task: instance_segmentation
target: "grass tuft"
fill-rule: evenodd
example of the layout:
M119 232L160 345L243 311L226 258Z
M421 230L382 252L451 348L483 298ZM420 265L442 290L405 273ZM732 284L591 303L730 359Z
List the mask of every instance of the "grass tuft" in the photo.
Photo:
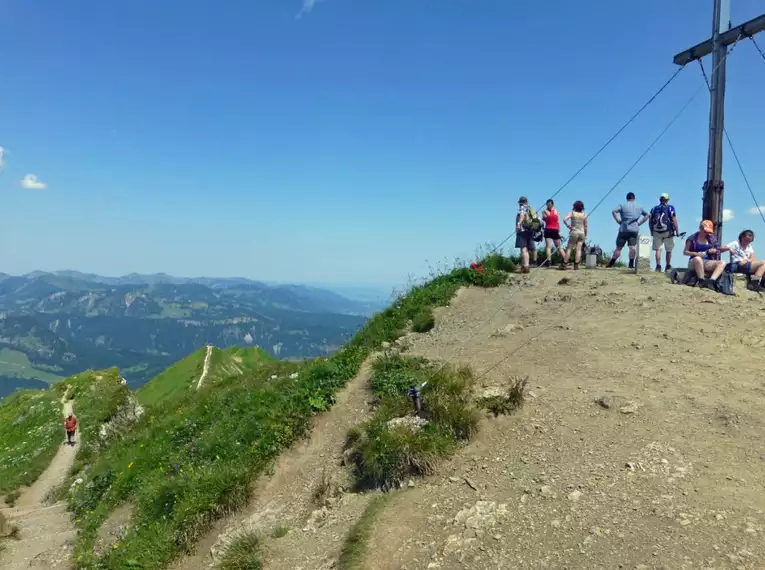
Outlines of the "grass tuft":
M373 498L367 507L359 520L351 529L347 535L343 545L338 563L338 570L363 570L369 542L375 521L378 515L382 510L386 503L387 499L387 495L378 495Z
M281 523L272 529L269 536L273 539L277 539L281 538L285 536L289 533L289 526L283 523Z
M14 507L21 493L18 489L7 493L4 498L5 503L9 507Z
M434 365L420 358L405 357L397 354L389 354L381 357L373 365L372 386L381 403L372 419L349 434L347 444L349 450L346 455L354 465L358 485L362 487L389 487L402 482L407 476L432 474L441 459L454 453L459 440L467 440L474 435L478 424L478 414L470 400L474 378L468 369ZM413 407L406 392L411 385L423 386L421 393L423 409L420 419L412 416ZM405 418L403 424L388 425L395 418Z
M215 570L261 570L262 568L258 536L254 532L244 532L235 537L224 551L218 564Z
M312 492L312 501L314 505L318 507L323 506L330 497L331 497L333 488L331 478L326 474L326 469L322 469L322 473L320 478L317 482Z
M426 308L416 314L412 320L412 331L418 333L425 333L433 329L435 325L435 317L431 308Z
M485 409L491 413L496 417L500 415L507 415L520 408L523 404L525 400L525 391L528 381L527 377L512 379L510 387L505 394L488 396L478 399L477 404L479 408Z

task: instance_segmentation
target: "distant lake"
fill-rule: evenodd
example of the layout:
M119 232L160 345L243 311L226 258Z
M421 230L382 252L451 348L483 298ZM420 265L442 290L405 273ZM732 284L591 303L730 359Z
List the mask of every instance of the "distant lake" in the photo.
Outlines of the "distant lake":
M48 384L39 380L0 376L0 399L20 389L44 389L48 387Z

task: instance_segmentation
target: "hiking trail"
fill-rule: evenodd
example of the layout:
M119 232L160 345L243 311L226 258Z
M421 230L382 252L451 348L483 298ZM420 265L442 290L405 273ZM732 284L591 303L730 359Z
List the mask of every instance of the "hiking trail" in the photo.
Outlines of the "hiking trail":
M226 545L241 532L255 530L261 538L265 568L283 570L320 570L332 567L339 553L345 534L359 518L373 495L349 493L351 483L347 468L342 465L344 443L348 429L363 421L370 411L368 402L373 398L369 388L372 360L378 356L373 354L362 365L357 375L338 393L336 402L330 410L315 417L309 436L297 442L277 458L272 473L267 473L254 483L252 503L240 512L218 522L198 544L195 555L185 557L170 566L173 570L198 570L211 567Z
M78 425L75 447L67 445L64 441L50 464L41 475L30 487L23 489L15 507L2 509L3 513L12 525L19 528L17 538L6 541L7 550L0 554L0 566L5 570L19 570L33 568L56 570L68 570L70 566L69 562L76 533L75 526L64 502L60 501L52 505L45 504L45 499L55 488L64 483L75 458L77 446L81 443L80 436L81 432ZM73 402L68 399L68 389L61 401L63 418L73 412ZM62 436L64 432L62 424Z
M203 366L203 370L198 381L196 389L199 390L203 384L203 383L209 372L210 359L212 354L213 345L209 344L206 347L206 352Z

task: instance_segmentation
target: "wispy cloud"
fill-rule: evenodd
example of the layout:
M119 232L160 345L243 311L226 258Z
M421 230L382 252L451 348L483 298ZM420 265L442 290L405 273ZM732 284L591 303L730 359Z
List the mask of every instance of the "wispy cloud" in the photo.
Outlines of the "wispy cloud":
M758 207L753 207L748 210L749 215L750 214L755 215L765 214L765 206L760 206Z
M723 222L727 222L733 220L735 216L733 210L729 209L723 209L723 214L722 219L723 217Z
M47 187L47 183L38 180L37 176L33 174L27 174L21 181L20 183L23 188L34 190L43 190Z
M302 16L311 12L321 0L303 0L301 9L295 18L301 18Z
M7 154L7 151L4 147L0 146L0 171L4 170L5 164L5 158Z

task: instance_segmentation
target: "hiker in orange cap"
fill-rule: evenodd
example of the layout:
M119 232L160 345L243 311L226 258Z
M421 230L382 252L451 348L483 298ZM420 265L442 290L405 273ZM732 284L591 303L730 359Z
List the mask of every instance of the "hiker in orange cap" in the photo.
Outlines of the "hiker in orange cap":
M69 414L65 420L64 424L67 435L67 442L71 447L75 445L74 438L77 427L77 418L73 414Z
M721 259L720 252L729 250L729 246L720 246L714 231L714 223L709 220L704 220L700 223L699 231L689 236L686 241L684 254L690 256L688 270L695 274L696 279L687 281L687 285L694 286L698 283L702 287L718 290L717 281L724 271L726 264ZM706 279L705 274L710 274L710 278Z

